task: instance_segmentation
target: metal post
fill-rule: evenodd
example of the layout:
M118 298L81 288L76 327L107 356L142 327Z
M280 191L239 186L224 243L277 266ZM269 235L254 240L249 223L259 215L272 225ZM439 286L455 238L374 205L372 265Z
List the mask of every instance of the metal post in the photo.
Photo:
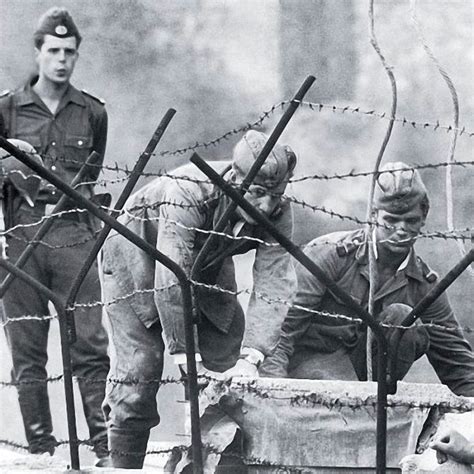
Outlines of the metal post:
M421 315L460 275L474 260L474 249L472 249L433 287L421 300L420 300L405 318L400 325L404 327L410 327ZM400 348L401 334L391 348L391 362L392 364L391 371L394 372L394 366L397 360L397 355ZM396 390L396 386L394 386L393 394ZM395 380L393 384L397 384Z
M284 235L279 232L268 218L245 200L243 196L210 167L204 160L194 153L190 160L194 164L214 183L218 185L231 199L262 226L281 245L296 259L315 276L324 283L328 290L361 318L367 326L370 326L376 336L378 345L377 358L379 372L377 388L377 425L376 429L377 445L376 465L378 474L384 473L386 469L386 434L387 380L387 365L388 347L386 338L379 323L350 296L325 274L323 270L308 257L303 251Z
M70 346L67 333L66 317L64 307L58 297L51 290L40 283L29 275L6 260L0 258L0 265L16 277L20 278L40 292L44 294L52 303L57 311L60 329L61 348L66 406L68 431L71 462L72 469L76 470L80 470L79 454L78 450L79 442L77 434L72 375L72 370L70 350Z
M122 192L117 200L113 210L110 215L115 218L123 207L128 198L132 192L136 184L169 124L176 112L174 109L168 109L155 131L146 148L137 161ZM69 293L65 306L68 324L70 329L74 327L74 311L70 309L74 304L81 286L105 241L111 230L111 226L105 224L97 238L84 264L72 284ZM71 344L76 339L72 336Z
M429 293L422 298L402 322L401 325L407 327L413 324L420 316L461 274L474 260L474 249L471 249L429 292Z
M183 312L185 323L186 350L188 373L188 384L190 393L198 393L196 364L195 357L195 347L193 329L193 319L191 286L186 274L179 265L117 221L111 216L99 208L44 167L34 162L29 155L23 152L0 136L0 146L34 171L41 177L54 185L63 192L124 237L174 273L178 280L182 293ZM199 411L197 400L190 399L192 427L193 465L194 473L199 474L203 472Z
M248 173L239 187L239 190L243 195L253 181L290 120L296 111L305 95L316 79L314 76L308 76L303 83L291 101L290 105L280 119ZM199 281L200 272L206 256L217 238L217 234L211 234L206 240L203 246L197 256L192 268L191 279L195 281ZM221 217L216 224L213 230L220 233L225 227L236 208L237 204L233 201L228 206Z

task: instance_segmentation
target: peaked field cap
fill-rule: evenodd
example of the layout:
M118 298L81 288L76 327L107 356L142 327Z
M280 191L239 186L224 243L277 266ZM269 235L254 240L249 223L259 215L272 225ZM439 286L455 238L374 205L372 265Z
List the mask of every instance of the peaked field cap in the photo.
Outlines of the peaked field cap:
M38 22L37 28L34 34L35 39L43 36L47 34L61 38L71 37L72 36L76 37L77 45L79 45L82 39L78 29L67 9L63 7L52 7L41 16Z
M257 175L256 181L270 188L276 186L291 176L296 165L297 159L296 155L289 146L285 146L276 144L264 162ZM268 136L261 132L251 130L246 132L234 148L232 160L232 167L238 176L242 177L246 176L268 140Z
M403 162L388 162L379 170L381 173L377 179L374 198L375 207L379 209L394 213L404 213L414 208L418 204L428 197L426 188L418 171L407 164Z

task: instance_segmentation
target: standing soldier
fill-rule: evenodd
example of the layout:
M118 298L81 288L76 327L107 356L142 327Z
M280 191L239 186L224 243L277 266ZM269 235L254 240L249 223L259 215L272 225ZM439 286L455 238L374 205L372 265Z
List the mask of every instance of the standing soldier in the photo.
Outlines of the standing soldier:
M184 325L181 291L176 278L169 270L119 235L112 232L105 245L103 259L104 293L110 325L111 369L107 390L105 409L109 414L109 443L114 467L138 469L142 467L151 428L159 423L156 398L163 367L164 335L170 352L182 371L186 372ZM197 333L199 352L197 356L198 373L227 371L228 376L243 374L256 377L259 364L276 346L282 321L286 311L283 301L291 297L295 284L295 277L290 255L239 207L230 218L225 231L206 256L200 280L209 287L195 287L195 310L198 318ZM134 194L129 200L121 220L126 226L173 260L189 275L194 262L206 239L231 201L195 167L189 164L172 171L172 177L159 177ZM293 227L292 211L288 202L281 202L284 190L296 164L296 155L287 147L276 145L246 193L246 198L271 219L281 232L291 239ZM241 184L268 138L260 132L248 131L235 147L232 162L216 162L212 164L230 183ZM245 317L237 299L233 255L245 253L256 248L253 270L253 290Z
M368 304L369 285L368 258L368 245L373 245L376 258L376 284L374 300L374 312L377 319L389 325L399 325L412 309L435 285L438 277L416 253L413 246L425 222L429 209L429 201L426 189L417 170L400 161L384 165L377 181L375 200L378 227L368 235L366 229L344 232L338 232L320 237L307 244L305 253L326 272L328 276L365 308ZM296 266L298 285L294 306L290 309L283 325L280 343L274 353L265 361L260 373L267 376L315 379L366 380L366 328L361 323L350 320L351 310L333 296L320 280L299 264ZM474 396L474 356L451 309L446 294L442 294L420 317L416 324L400 332L401 338L393 377L399 380L405 376L413 362L425 353L440 379L457 395ZM398 331L391 328L387 333L390 342L396 340Z
M105 152L107 129L107 116L103 103L87 93L79 91L69 83L77 60L81 36L67 9L55 7L47 11L41 18L34 36L35 55L39 73L22 88L14 92L3 94L0 100L0 111L7 137L20 139L31 144L42 157L45 166L69 184L93 150L100 154L100 160L85 181L93 182L97 179ZM17 385L19 401L30 453L53 453L57 443L52 433L52 425L46 378L47 346L49 319L43 317L49 314L47 298L16 278L4 297L5 312L8 319L5 330L13 361L12 378ZM101 321L101 309L97 307L86 307L76 311L77 342L71 348L74 373L78 379L87 424L99 465L107 465L107 441L105 420L101 408L109 365L107 353L107 337ZM71 285L93 244L96 229L83 212L69 212L56 218L51 230L23 269L65 300ZM58 193L50 186L42 186L35 202L28 202L19 195L14 195L6 207L8 227L18 226L8 235L8 255L12 262L16 261L38 229L34 224L41 220L50 206L58 201ZM78 301L85 303L101 300L97 267L93 266L84 282ZM93 197L93 185L87 184L80 188L85 195ZM27 315L39 317L35 319L21 318Z

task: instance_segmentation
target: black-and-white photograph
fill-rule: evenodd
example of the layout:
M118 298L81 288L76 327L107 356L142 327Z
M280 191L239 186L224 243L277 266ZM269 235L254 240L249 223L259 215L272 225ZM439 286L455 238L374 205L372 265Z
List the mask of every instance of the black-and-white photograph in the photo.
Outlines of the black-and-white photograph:
M465 0L0 0L0 360L0 469L1 473L132 472L188 474L353 473L469 473L474 463L474 193L474 2Z

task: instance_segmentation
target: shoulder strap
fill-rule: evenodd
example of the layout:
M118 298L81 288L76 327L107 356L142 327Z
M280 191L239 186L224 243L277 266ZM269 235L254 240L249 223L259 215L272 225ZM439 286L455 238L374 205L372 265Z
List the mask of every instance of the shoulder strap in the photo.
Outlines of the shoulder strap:
M105 101L101 98L99 98L93 95L86 90L84 89L82 89L81 92L85 95L93 99L97 102L103 105L105 105Z

